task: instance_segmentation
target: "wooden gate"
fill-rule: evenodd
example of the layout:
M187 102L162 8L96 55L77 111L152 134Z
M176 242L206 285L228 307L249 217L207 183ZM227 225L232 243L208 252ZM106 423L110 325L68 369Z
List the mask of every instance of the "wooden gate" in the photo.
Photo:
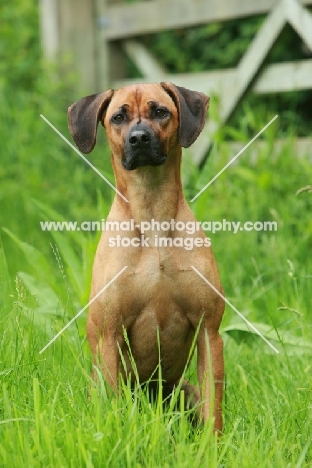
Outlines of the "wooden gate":
M71 53L74 67L79 73L83 86L90 94L110 87L118 87L133 82L126 77L124 54L128 55L140 71L143 77L142 82L172 81L176 84L207 93L216 93L220 99L220 123L209 122L200 136L191 149L195 162L199 164L204 158L210 146L211 137L217 129L217 125L221 125L227 121L246 92L269 93L307 89L312 89L312 59L283 63L262 67L263 62L279 36L286 23L290 24L300 36L308 48L312 51L312 15L306 7L312 4L311 0L155 0L126 3L121 1L97 0L41 0L41 12L42 38L45 54L48 59L54 59L62 53ZM235 69L185 74L170 75L164 68L136 38L141 35L244 17L264 13L268 15Z

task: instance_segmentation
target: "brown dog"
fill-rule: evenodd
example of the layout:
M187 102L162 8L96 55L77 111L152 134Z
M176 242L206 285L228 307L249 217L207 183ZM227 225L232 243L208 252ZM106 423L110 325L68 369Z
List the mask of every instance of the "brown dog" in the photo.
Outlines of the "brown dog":
M68 109L69 129L78 148L86 154L95 146L97 126L100 121L105 128L112 154L112 161L117 189L129 202L116 193L107 222L115 222L115 230L103 231L94 261L91 299L126 265L126 270L90 306L87 324L87 334L95 364L99 356L104 377L116 393L119 373L135 382L135 377L129 355L128 340L140 382L146 382L154 375L160 361L164 388L171 390L177 385L185 369L194 337L197 330L197 364L200 393L186 382L182 386L189 397L193 394L201 397L200 414L205 422L214 410L215 429L222 431L221 405L224 373L222 340L218 332L224 308L224 302L190 267L195 266L218 290L222 292L217 267L207 238L201 229L194 232L181 230L183 226L194 226L196 221L182 193L180 170L182 146L187 148L196 140L204 125L209 99L204 94L188 90L169 83L130 85L117 91L112 90L83 98Z

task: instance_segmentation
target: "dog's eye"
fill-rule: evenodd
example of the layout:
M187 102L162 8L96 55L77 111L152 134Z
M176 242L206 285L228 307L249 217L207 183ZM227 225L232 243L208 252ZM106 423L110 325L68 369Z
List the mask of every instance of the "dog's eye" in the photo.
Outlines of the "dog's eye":
M124 120L125 119L123 114L118 114L113 117L113 121L117 123L122 123Z
M155 112L155 116L159 118L163 118L163 117L167 116L168 112L167 110L162 108L158 108Z

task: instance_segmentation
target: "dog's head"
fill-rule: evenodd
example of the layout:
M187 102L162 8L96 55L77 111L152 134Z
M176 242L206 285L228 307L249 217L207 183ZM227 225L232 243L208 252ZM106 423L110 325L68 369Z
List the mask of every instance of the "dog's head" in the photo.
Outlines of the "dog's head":
M99 122L105 127L110 147L113 155L120 157L123 167L129 171L145 165L157 166L165 163L171 148L177 145L188 147L195 141L204 126L209 99L206 95L180 87L168 82L163 82L159 84L141 84L124 87L117 91L109 90L105 92L85 97L72 105L68 111L69 130L78 148L84 153L88 153L95 147L97 127Z

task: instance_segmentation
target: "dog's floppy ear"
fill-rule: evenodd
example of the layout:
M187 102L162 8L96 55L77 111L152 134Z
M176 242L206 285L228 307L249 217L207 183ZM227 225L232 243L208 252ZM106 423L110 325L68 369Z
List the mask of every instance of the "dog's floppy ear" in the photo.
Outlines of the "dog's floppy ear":
M190 146L197 138L202 130L205 123L206 115L210 98L203 93L189 90L183 87L177 86L169 82L161 82L160 84L173 100L179 112L179 141L181 145L186 148Z
M96 141L96 135L98 123L102 118L112 98L114 91L111 89L107 91L99 94L91 95L83 98L71 105L68 110L68 128L79 150L85 153L89 153L94 148Z

